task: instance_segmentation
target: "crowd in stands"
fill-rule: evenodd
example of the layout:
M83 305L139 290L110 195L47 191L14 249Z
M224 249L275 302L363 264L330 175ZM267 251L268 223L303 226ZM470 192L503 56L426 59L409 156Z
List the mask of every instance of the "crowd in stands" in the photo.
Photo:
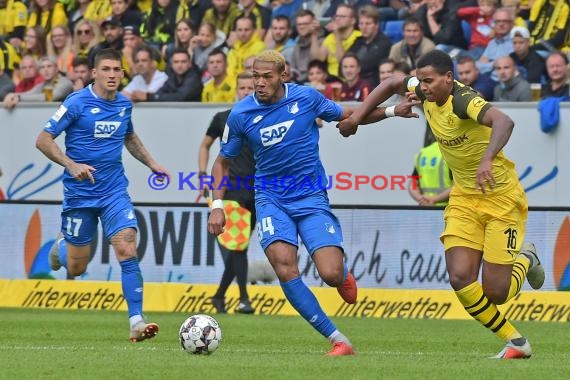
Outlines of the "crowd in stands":
M570 6L568 0L224 0L0 0L0 100L6 108L14 108L19 102L44 100L61 101L71 92L90 84L90 71L95 53L107 47L122 52L125 77L120 91L134 102L161 101L232 102L236 100L236 78L242 72L252 69L252 57L266 49L278 50L287 58L289 81L314 86L329 98L340 101L362 101L381 80L395 71L414 75L416 60L424 53L433 49L442 49L454 59L457 79L477 90L489 101L526 101L548 96L569 96Z

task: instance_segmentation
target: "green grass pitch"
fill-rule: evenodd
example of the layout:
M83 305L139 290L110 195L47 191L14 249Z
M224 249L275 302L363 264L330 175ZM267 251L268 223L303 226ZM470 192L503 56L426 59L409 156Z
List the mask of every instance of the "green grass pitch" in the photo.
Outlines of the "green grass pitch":
M486 359L501 349L501 342L474 321L398 320L339 318L334 320L338 328L349 336L358 352L356 357L329 358L324 356L330 345L300 317L232 315L213 315L222 325L223 340L220 348L211 356L198 356L185 353L178 344L178 328L187 316L179 313L152 313L149 319L160 324L161 330L156 339L136 344L128 342L128 322L124 312L72 311L17 309L0 309L2 328L0 340L0 379L271 379L494 379L570 379L570 355L567 324L530 322L516 324L532 343L535 354L530 360L508 361Z

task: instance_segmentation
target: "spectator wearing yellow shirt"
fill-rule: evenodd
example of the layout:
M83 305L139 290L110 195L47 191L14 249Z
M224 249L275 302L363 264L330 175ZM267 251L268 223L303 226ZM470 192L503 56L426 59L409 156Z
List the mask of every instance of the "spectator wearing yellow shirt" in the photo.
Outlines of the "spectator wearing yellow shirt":
M559 50L566 53L570 51L570 29L569 25L570 7L570 3L566 0L535 0L532 5L529 21L529 28L531 40L531 45L537 50L544 50L549 52L553 52Z
M182 0L178 9L178 13L176 19L178 21L187 18L191 19L193 24L197 26L200 25L207 9L209 9L211 5L210 1L192 0Z
M158 50L163 51L164 46L167 45L173 41L176 29L178 11L181 6L179 2L175 0L154 0L151 10L146 14L145 19L140 29L142 38L144 39L146 43L151 45Z
M85 19L93 21L100 25L101 25L103 21L112 15L112 8L110 0L92 0L87 9L84 16Z
M244 67L245 59L258 54L266 49L265 43L261 41L257 33L255 33L254 21L248 17L244 16L236 19L236 27L235 29L237 40L233 48L229 50L228 57L228 74L233 82L235 83L238 74L244 71Z
M28 21L28 26L32 27L40 25L44 28L47 34L49 34L53 26L60 25L67 25L68 19L63 5L55 0L33 0L31 4L31 9Z
M0 36L6 36L8 42L17 48L21 45L24 36L28 18L28 12L26 6L21 1L13 0L0 0Z
M256 32L263 41L271 23L271 10L264 6L259 5L255 0L238 0L238 6L241 11L240 17L245 16L252 18ZM228 46L232 47L236 40L235 32L231 32L227 42Z
M5 73L11 77L17 65L19 64L20 58L17 52L13 46L9 43L5 42L0 39L0 70Z
M203 89L201 97L201 101L207 103L215 102L218 103L233 103L236 97L235 80L227 74L227 59L222 50L215 49L209 53L208 57L207 70L212 77L210 81L206 83Z
M339 76L339 63L345 53L354 43L357 38L361 36L361 32L355 29L355 12L353 8L346 4L340 4L337 8L335 15L326 28L330 33L323 41L322 45L319 45L318 39L311 39L311 55L312 59L316 59L327 62L328 68L328 72L333 75Z
M236 19L240 16L241 12L237 4L234 3L230 0L212 0L212 8L207 9L202 20L202 23L211 23L219 30L223 32L227 38L232 30Z

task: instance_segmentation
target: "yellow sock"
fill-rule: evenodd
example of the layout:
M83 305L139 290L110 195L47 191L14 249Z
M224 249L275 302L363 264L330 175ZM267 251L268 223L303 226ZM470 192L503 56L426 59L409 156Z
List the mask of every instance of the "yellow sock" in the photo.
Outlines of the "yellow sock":
M519 254L513 265L513 268L509 292L505 303L511 299L519 293L523 285L526 278L526 275L529 269L530 265L529 258Z
M484 326L489 329L501 339L505 341L521 337L521 335L507 319L501 314L496 305L489 300L485 295L481 285L477 282L475 282L455 292L459 300L470 315Z

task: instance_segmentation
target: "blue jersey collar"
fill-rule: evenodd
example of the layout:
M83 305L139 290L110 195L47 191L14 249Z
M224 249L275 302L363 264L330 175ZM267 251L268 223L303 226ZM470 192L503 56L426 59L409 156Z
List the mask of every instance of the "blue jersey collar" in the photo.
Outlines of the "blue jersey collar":
M87 88L88 88L90 92L95 98L99 99L99 96L94 92L93 87L93 83L92 83L90 84L89 84Z

